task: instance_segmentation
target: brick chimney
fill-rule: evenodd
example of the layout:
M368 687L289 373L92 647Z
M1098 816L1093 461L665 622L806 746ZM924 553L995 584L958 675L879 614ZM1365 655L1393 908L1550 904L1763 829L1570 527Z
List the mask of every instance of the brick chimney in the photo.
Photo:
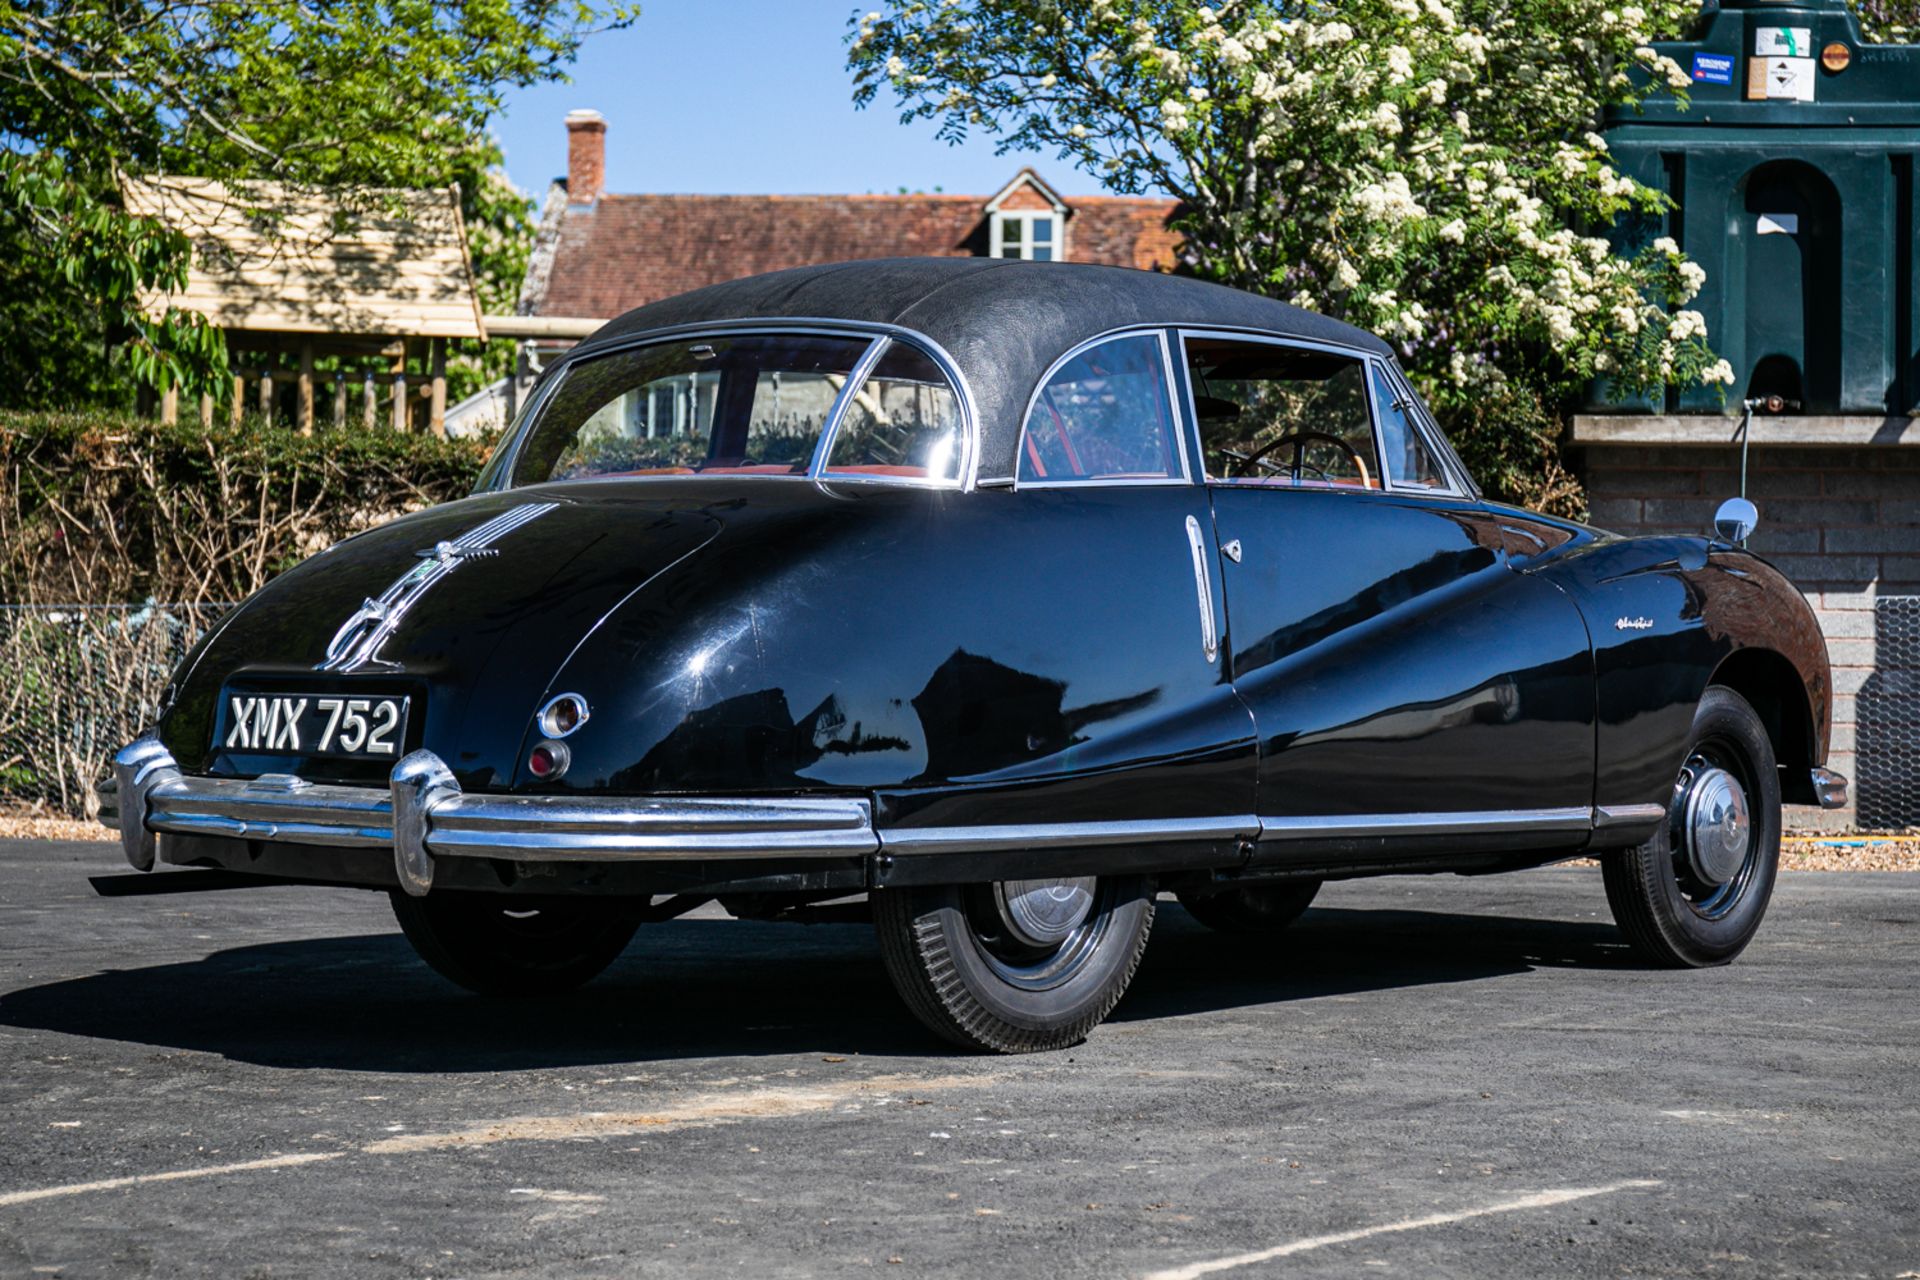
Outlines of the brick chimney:
M602 190L604 182L606 120L597 110L577 109L567 113L565 121L568 132L568 188L570 204L590 204L596 201Z

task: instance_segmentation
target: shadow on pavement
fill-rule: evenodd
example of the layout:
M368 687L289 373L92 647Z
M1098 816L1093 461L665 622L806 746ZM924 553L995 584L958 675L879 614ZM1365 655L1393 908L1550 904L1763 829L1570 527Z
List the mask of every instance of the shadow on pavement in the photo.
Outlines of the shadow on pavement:
M944 1050L912 1020L891 990L869 927L684 920L644 927L624 958L602 978L569 995L522 1001L487 1000L458 991L427 971L397 934L348 936L239 947L190 962L117 970L0 995L0 1025L205 1052L272 1067L426 1073L493 1072L696 1057L753 1056L817 1051L917 1057ZM1153 943L1117 1019L1136 1020L1377 990L1490 979L1545 966L1613 967L1631 964L1612 925L1409 911L1314 909L1281 939L1247 940L1210 933L1170 902L1162 902Z

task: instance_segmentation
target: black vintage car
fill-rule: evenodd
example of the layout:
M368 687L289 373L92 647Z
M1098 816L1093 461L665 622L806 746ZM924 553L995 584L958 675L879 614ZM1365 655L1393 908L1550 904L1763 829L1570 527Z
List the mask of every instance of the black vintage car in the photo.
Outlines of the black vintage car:
M1485 501L1378 339L1278 302L1184 279L1089 266L957 259L846 263L745 279L645 306L609 324L552 367L469 498L405 517L317 554L225 617L181 666L152 734L121 751L107 799L135 868L180 864L212 884L307 881L384 889L420 955L449 979L484 993L537 994L586 981L617 957L638 926L716 899L738 917L807 919L870 913L893 982L930 1028L963 1045L1018 1052L1075 1043L1114 1008L1141 957L1160 890L1223 931L1281 930L1329 879L1396 872L1493 872L1595 854L1624 936L1653 963L1727 962L1753 937L1775 882L1783 803L1842 804L1847 782L1825 769L1831 696L1825 644L1805 601L1772 566L1741 549L1753 509L1736 501L1716 535L1627 539Z

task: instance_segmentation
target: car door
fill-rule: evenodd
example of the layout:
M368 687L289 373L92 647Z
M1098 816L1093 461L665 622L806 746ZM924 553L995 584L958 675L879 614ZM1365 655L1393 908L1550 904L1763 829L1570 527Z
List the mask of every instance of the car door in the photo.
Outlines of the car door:
M1363 352L1225 334L1184 333L1181 344L1223 563L1229 673L1256 720L1260 861L1579 845L1590 827L1594 753L1592 658L1585 625L1575 605L1550 582L1522 573L1499 517L1464 493L1412 418L1411 397L1383 361Z
M940 535L951 548L947 560L980 567L977 588L952 572L926 580L927 601L893 626L914 635L922 618L941 618L940 640L953 654L909 701L927 757L917 793L881 791L881 817L899 823L955 827L980 822L1058 828L1059 824L1115 824L1113 840L1165 841L1191 831L1234 852L1238 838L1252 831L1255 756L1252 719L1230 685L1219 641L1225 626L1210 508L1176 410L1171 354L1163 330L1141 329L1110 334L1065 354L1039 383L1024 425L1013 492L986 491L943 516ZM880 723L881 708L859 708L870 724Z

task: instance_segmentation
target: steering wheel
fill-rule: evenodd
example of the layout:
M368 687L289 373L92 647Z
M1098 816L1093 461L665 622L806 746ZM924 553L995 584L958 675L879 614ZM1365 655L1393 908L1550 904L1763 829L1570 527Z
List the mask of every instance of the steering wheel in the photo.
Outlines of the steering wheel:
M1357 470L1363 487L1372 488L1372 480L1363 458L1349 443L1331 434L1313 430L1302 430L1279 437L1248 455L1234 455L1246 470L1241 473L1246 475L1256 465L1271 470L1286 470L1295 484L1299 483L1303 469L1310 470L1324 480L1331 481L1331 477L1322 469L1304 461L1305 446L1313 441L1330 444L1345 454ZM1266 460L1266 455L1290 444L1295 450L1290 468L1281 468Z

